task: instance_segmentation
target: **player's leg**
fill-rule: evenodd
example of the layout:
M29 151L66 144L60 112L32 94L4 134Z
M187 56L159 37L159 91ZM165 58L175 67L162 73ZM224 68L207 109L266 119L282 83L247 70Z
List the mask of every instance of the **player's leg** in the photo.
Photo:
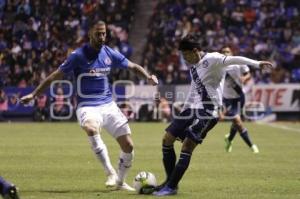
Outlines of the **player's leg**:
M218 120L215 118L212 118L208 119L195 119L193 123L187 130L186 137L183 142L183 144L181 150L180 157L167 183L160 191L154 193L155 195L160 196L172 195L177 193L177 187L179 182L183 176L189 165L192 154L197 145L202 143L205 138L207 134L216 124ZM204 113L200 113L204 115L206 114Z
M163 138L162 149L163 159L163 163L166 175L166 182L167 182L175 167L176 161L176 154L174 148L174 142L176 141L176 137L171 133L167 131L164 136Z
M207 134L216 124L218 120L216 119L199 119L198 121L196 120L194 124L190 126L187 133L187 137L185 138L183 143L179 160L176 165L175 169L173 171L169 181L168 182L168 187L175 189L177 186L179 182L189 165L192 154L197 145L202 143L205 138Z
M238 111L238 107L239 99L228 99L224 98L223 100L226 112L225 113L225 114L227 118L232 120L236 116ZM231 152L232 150L232 146L233 140L237 132L237 129L233 121L231 126L229 134L226 134L225 137L225 149L227 152Z
M254 154L255 153L259 153L258 147L254 144L252 142L249 136L247 128L244 127L241 117L238 114L233 120L233 122L235 125L237 129L240 134L241 137L246 144L250 147Z
M97 114L94 114L95 109L98 109L95 107L82 107L77 110L77 116L81 126L86 133L87 133L90 144L93 151L95 155L102 165L104 169L107 176L106 186L110 187L111 186L115 186L116 182L116 172L111 163L106 145L105 144L101 138L100 133L100 122L97 118Z
M1 197L2 195L4 199L18 199L20 198L18 194L18 192L16 186L11 183L10 183L5 180L0 176L0 191Z
M176 161L176 154L174 149L174 145L173 145L176 140L176 137L171 133L167 131L166 132L163 137L162 146L163 164L166 175L166 179L161 184L154 188L157 192L158 191L165 186L169 179L175 167Z
M227 152L231 152L232 150L232 146L233 140L237 132L237 130L234 123L232 121L232 123L229 134L226 134L225 137L225 149Z
M176 154L174 148L174 143L176 139L180 139L182 141L184 140L186 136L185 131L186 128L192 124L194 115L193 111L191 109L187 109L180 113L172 122L166 129L166 133L164 135L162 143L163 167L164 166L165 171L166 175L166 180L161 185L157 187L158 190L164 186L165 184L169 179L175 167L176 161Z
M121 150L119 158L119 162L117 174L118 175L117 182L117 188L126 190L131 191L135 190L125 183L126 176L129 171L133 161L134 155L133 142L131 138L131 131L127 119L114 102L113 102L104 107L103 111L105 112L104 119L103 127L115 138L120 146Z
M155 192L154 191L154 195L158 196L173 195L177 193L177 189L179 181L180 181L183 176L189 165L192 154L197 145L197 143L187 137L183 142L182 148L181 150L180 157L172 173L169 178L168 182L159 191Z
M118 182L122 184L125 180L127 174L129 170L132 165L133 159L134 157L133 142L131 138L130 134L125 134L126 135L122 135L116 138L117 141L120 146L121 150L119 158L118 173ZM130 132L128 124L126 124L125 127L122 127L123 131L125 130L124 134L125 133L126 133Z
M93 120L87 120L83 125L82 127L86 132L88 136L92 149L97 158L101 163L104 169L107 176L107 180L104 184L108 187L115 186L116 178L116 172L111 163L106 145L103 141L100 135L99 130L99 123Z
M119 189L122 189L130 191L134 191L134 189L125 183L125 180L128 173L132 165L133 159L134 157L133 142L129 133L130 131L129 126L130 125L126 124L118 130L122 130L117 134L124 134L120 136L116 138L116 139L120 146L121 150L119 158L118 169L118 177L117 184Z
M197 145L197 143L190 138L188 136L184 141L182 146L180 156L178 161L167 185L171 188L174 189L176 188L180 180L184 174L187 169L189 165L192 154Z
M228 140L231 142L232 142L237 132L237 129L234 123L232 122L229 134L228 136Z

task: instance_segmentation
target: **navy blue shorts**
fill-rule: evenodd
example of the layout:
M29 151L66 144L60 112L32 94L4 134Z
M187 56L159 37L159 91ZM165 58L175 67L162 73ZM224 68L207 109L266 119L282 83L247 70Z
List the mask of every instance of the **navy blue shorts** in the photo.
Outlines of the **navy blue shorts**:
M237 115L240 115L243 109L245 101L245 98L243 97L239 97L241 98L237 98L229 99L223 98L223 103L226 110L226 116L233 117Z
M182 141L187 137L191 139L195 142L199 144L201 144L208 132L210 130L217 124L218 120L218 118L214 118L209 114L204 111L204 109L186 109L178 115L166 129L166 131L172 134L173 136Z

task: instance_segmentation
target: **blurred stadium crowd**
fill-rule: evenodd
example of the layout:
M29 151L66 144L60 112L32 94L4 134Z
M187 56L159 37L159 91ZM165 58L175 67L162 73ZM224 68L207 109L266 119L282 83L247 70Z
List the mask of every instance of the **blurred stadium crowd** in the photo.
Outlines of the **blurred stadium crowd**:
M45 77L59 66L70 52L87 40L87 33L89 25L98 20L105 20L109 25L109 45L123 53L126 57L130 57L133 48L128 44L128 33L134 10L135 0L111 0L113 1L100 0L0 0L0 22L1 26L0 35L0 85L5 86L16 86L20 87L35 86L39 84Z
M183 61L176 49L179 39L188 33L196 33L202 40L203 45L207 51L219 51L222 46L228 44L234 48L236 54L259 60L268 59L275 61L276 65L276 69L271 74L265 73L254 73L255 83L279 83L300 82L300 17L299 13L300 5L300 1L296 0L184 0L160 0L156 7L150 25L151 28L148 37L148 42L144 52L143 60L143 64L153 71L166 84L177 84L189 82L188 68L183 63Z

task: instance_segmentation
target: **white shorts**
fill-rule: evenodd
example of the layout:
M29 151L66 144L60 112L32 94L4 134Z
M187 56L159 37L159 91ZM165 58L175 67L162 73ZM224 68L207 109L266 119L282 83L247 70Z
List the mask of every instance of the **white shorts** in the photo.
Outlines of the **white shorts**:
M78 108L76 112L77 118L80 125L81 126L83 126L86 121L89 120L96 121L98 125L99 129L102 128L106 129L110 135L111 134L114 138L116 138L123 135L131 134L131 131L129 127L127 118L125 116L118 107L115 102L112 102L107 104L96 106L86 106Z

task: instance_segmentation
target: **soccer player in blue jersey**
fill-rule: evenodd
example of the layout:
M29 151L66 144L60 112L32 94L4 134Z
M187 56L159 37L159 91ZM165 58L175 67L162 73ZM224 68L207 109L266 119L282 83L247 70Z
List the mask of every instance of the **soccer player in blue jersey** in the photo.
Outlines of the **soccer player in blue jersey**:
M164 136L162 145L163 159L163 163L166 174L166 179L164 183L158 187L158 191L154 192L154 195L159 196L165 196L177 194L178 184L189 166L192 154L197 145L202 143L209 131L217 124L219 115L219 110L222 105L223 83L224 85L225 74L226 68L235 64L243 64L250 65L257 68L272 67L272 63L265 61L258 61L238 56L226 56L216 52L210 53L205 53L201 50L201 46L196 37L192 35L188 35L180 41L179 48L181 51L185 60L190 68L190 72L192 80L189 94L182 111L171 123L167 128ZM176 164L176 154L173 145L176 139L181 139L183 142L179 159Z
M18 194L16 186L11 183L7 181L3 178L0 175L0 195L5 199L20 199L19 195Z
M104 21L99 21L90 28L89 33L89 42L71 53L64 63L61 64L58 69L51 74L31 93L21 98L21 103L27 103L44 91L53 81L63 78L64 74L73 72L77 80L77 86L78 104L76 114L80 125L87 134L94 153L103 165L107 177L106 186L111 187L115 186L119 189L133 191L135 190L125 183L125 178L132 163L134 154L133 147L133 142L130 135L131 131L129 127L127 119L122 113L112 98L112 94L110 90L107 76L112 67L117 67L132 70L139 73L153 85L157 85L158 81L155 75L151 75L139 65L130 61L118 52L105 45L106 33L106 25ZM116 140L120 146L121 150L117 173L111 163L106 146L102 140L100 134L100 130L103 126Z
M233 139L238 131L243 140L255 154L259 153L259 149L258 149L257 145L253 144L249 136L248 131L244 126L240 115L244 105L245 101L245 95L243 89L243 84L251 78L249 67L246 65L231 65L226 71L225 81L223 93L223 103L225 108L223 114L221 111L219 115L223 117L225 116L232 120L232 124L230 129L230 133L225 135L225 149L228 153L232 151L232 147ZM221 49L221 53L227 56L232 56L233 52L229 46L225 46Z

